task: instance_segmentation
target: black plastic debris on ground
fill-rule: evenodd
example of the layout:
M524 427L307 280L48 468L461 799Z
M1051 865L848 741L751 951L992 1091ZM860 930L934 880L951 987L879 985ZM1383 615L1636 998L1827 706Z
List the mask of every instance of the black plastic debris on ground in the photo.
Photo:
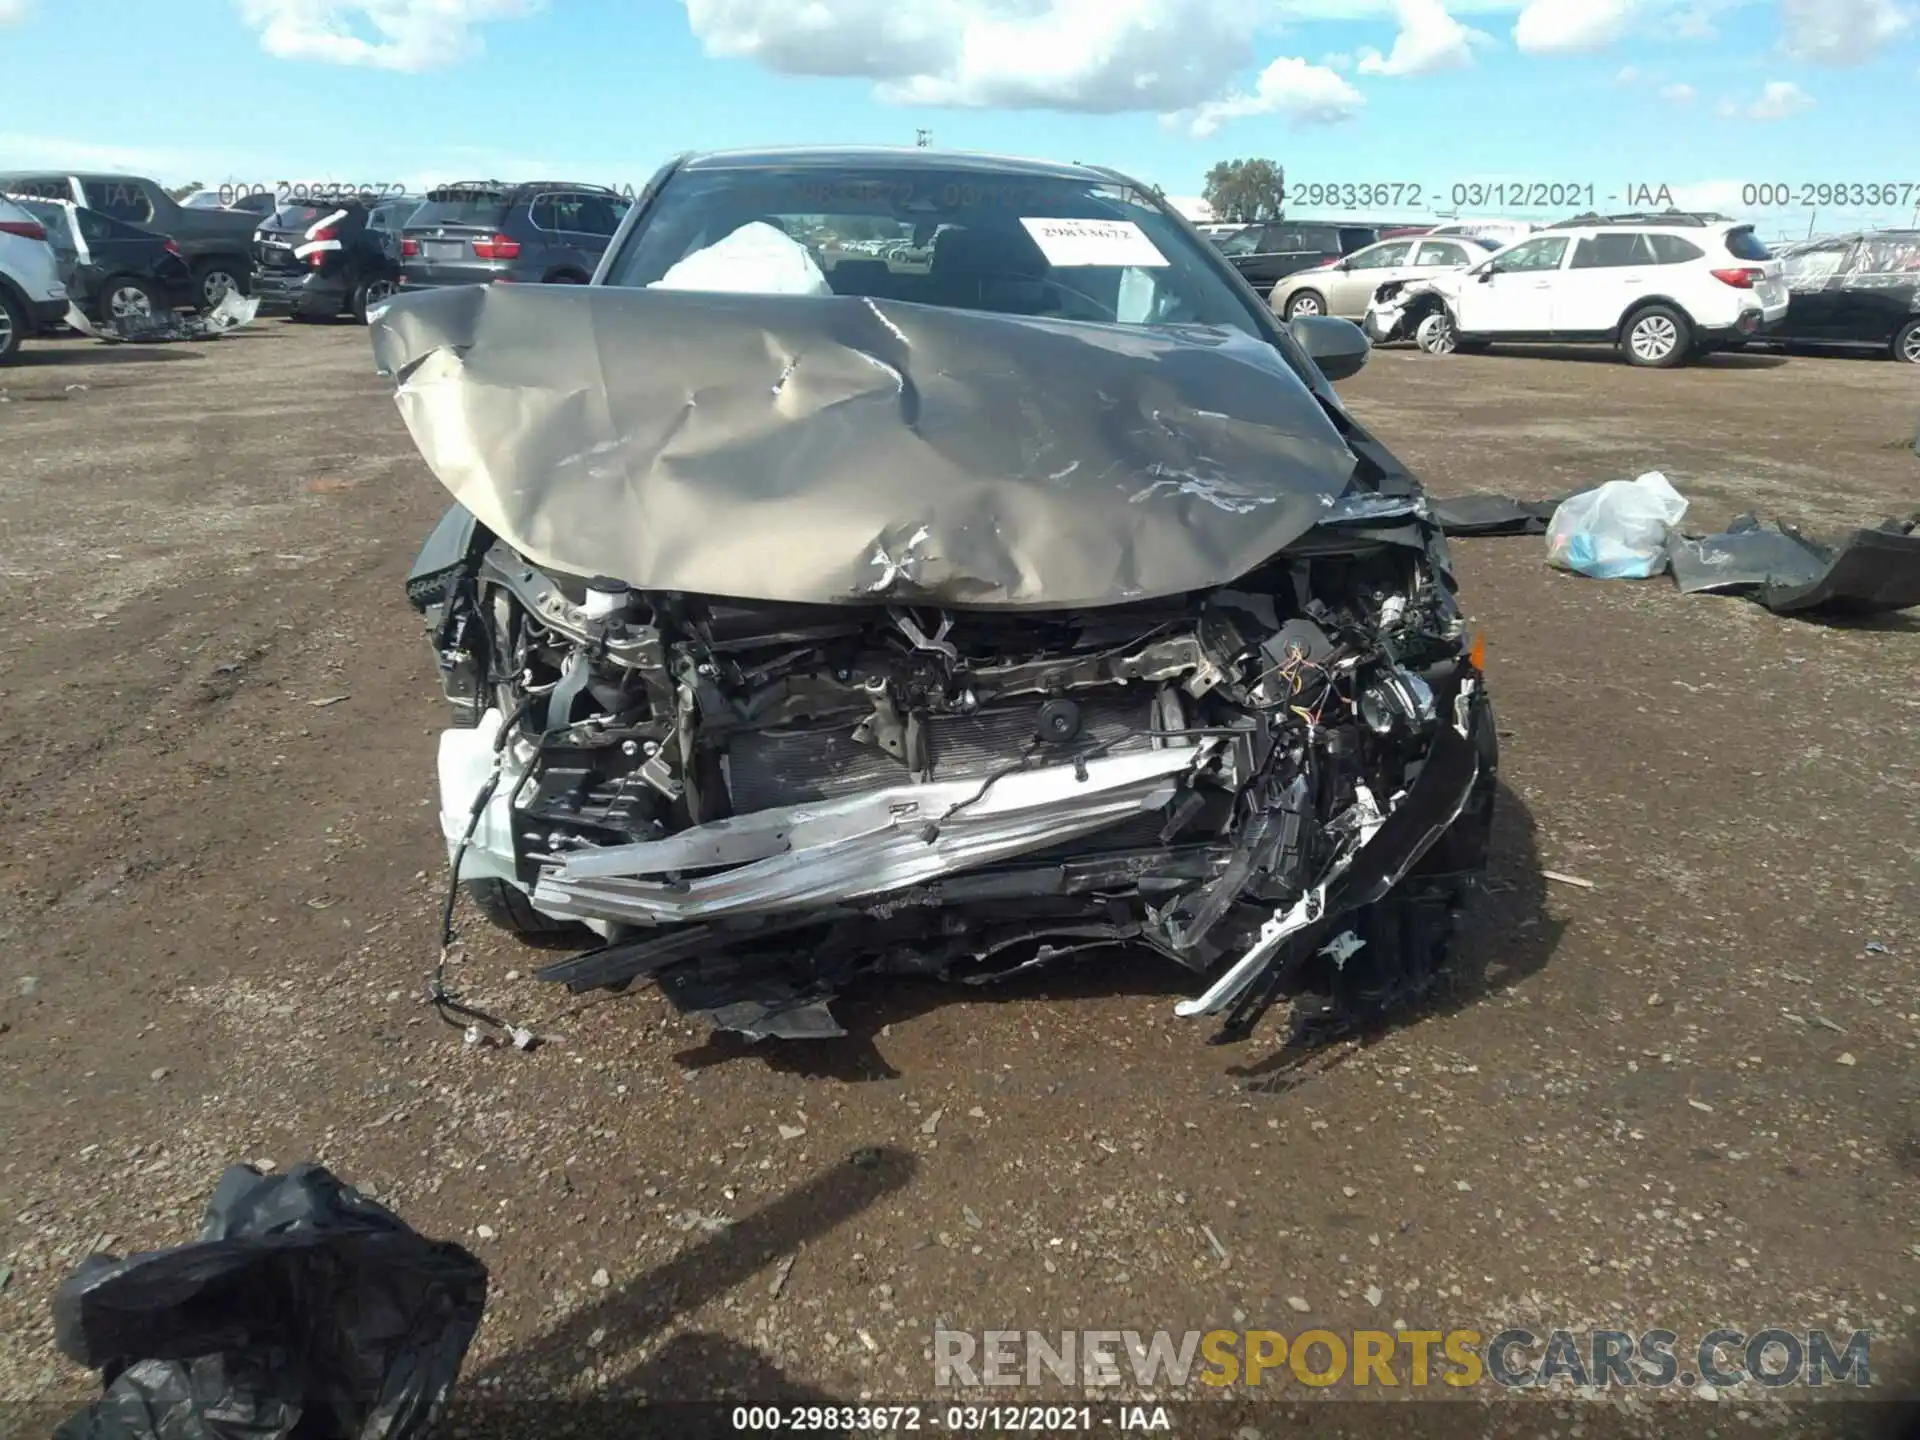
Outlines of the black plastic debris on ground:
M402 1440L423 1435L441 1412L484 1310L488 1279L484 1264L456 1243L430 1241L315 1163L270 1177L246 1166L229 1167L212 1195L197 1243L125 1257L92 1256L67 1278L53 1299L56 1339L63 1354L102 1373L104 1394L61 1424L54 1440Z
M1858 529L1836 544L1823 543L1782 522L1765 525L1750 513L1736 518L1722 534L1677 539L1670 550L1670 568L1682 593L1705 591L1742 594L1781 615L1866 616L1920 606L1920 534L1915 533L1920 514L1903 521L1890 519L1873 529Z
M1434 502L1434 514L1449 537L1485 537L1543 535L1554 512L1564 498L1541 501L1524 501L1488 493L1477 493Z

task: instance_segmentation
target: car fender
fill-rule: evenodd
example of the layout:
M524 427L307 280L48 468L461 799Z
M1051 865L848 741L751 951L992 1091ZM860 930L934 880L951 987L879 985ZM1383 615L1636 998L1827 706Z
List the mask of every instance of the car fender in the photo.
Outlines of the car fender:
M1616 339L1622 334L1627 323L1633 315L1651 306L1661 306L1674 310L1685 320L1690 329L1699 329L1699 324L1691 310L1679 300L1663 294L1650 294L1636 297L1624 307L1611 332L1612 337Z
M1363 328L1376 345L1411 335L1418 322L1437 308L1443 308L1454 314L1455 288L1444 284L1442 276L1382 282L1371 299Z

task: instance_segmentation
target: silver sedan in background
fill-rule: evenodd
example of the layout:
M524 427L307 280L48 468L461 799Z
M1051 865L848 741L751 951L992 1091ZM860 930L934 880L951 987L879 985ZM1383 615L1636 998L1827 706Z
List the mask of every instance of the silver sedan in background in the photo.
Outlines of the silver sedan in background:
M1268 301L1275 314L1290 319L1302 316L1329 315L1361 322L1378 287L1390 281L1422 278L1447 270L1463 268L1499 248L1499 241L1471 235L1401 237L1376 243L1323 266L1286 277L1275 285Z

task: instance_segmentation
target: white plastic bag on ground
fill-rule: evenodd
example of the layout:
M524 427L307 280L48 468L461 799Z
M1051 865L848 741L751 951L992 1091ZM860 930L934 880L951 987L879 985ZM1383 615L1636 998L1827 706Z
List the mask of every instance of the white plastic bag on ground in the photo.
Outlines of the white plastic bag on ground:
M1674 527L1686 513L1688 503L1657 470L1630 481L1609 481L1595 489L1575 494L1560 504L1552 516L1547 531L1548 562L1555 567L1596 578L1649 578L1665 571Z
M752 294L825 295L832 293L823 273L807 248L772 225L756 221L742 226L715 243L682 258L648 288Z

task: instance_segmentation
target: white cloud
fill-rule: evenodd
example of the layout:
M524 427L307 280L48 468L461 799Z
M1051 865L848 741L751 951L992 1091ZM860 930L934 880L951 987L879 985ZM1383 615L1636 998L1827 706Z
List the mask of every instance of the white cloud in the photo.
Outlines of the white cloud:
M1261 72L1252 94L1236 93L1219 100L1206 102L1185 113L1167 117L1170 123L1181 126L1198 139L1212 134L1226 121L1264 114L1281 115L1296 124L1329 124L1353 117L1365 105L1364 97L1345 79L1328 67L1313 65L1300 58L1284 57L1275 60Z
M1640 70L1635 66L1630 64L1620 68L1615 77L1615 84L1624 87L1635 86L1645 78Z
M1693 86L1685 83L1678 82L1664 85L1658 93L1662 99L1674 104L1691 104L1697 97L1697 93Z
M1748 104L1729 99L1720 101L1716 111L1724 118L1742 118L1754 121L1777 121L1799 114L1813 107L1816 101L1795 82L1774 80L1766 82L1758 98Z
M0 26L22 23L32 8L31 0L0 0Z
M1530 0L1518 17L1513 34L1517 48L1528 53L1568 53L1595 50L1610 44L1623 34L1638 7L1639 0Z
M691 28L711 55L750 59L777 73L870 78L878 82L880 99L899 104L1004 108L1041 108L1105 113L1184 110L1218 98L1254 60L1252 36L1260 21L1259 0L918 0L905 4L893 0L685 0Z
M410 72L441 68L471 58L483 48L474 27L491 22L524 18L539 9L545 0L235 0L243 22L259 32L262 49L277 58L362 66Z
M1721 13L1757 2L1755 0L1689 0L1678 6L1668 19L1665 26L1666 35L1672 39L1696 41L1718 38L1719 32L1717 21Z
M1871 58L1878 49L1910 28L1913 17L1893 0L1782 0L1783 44L1786 51L1801 61L1842 66L1857 65Z
M1390 54L1384 57L1375 49L1361 50L1357 68L1361 73L1388 76L1412 76L1465 68L1473 64L1472 43L1489 39L1454 20L1443 0L1398 0L1396 10L1400 28Z

